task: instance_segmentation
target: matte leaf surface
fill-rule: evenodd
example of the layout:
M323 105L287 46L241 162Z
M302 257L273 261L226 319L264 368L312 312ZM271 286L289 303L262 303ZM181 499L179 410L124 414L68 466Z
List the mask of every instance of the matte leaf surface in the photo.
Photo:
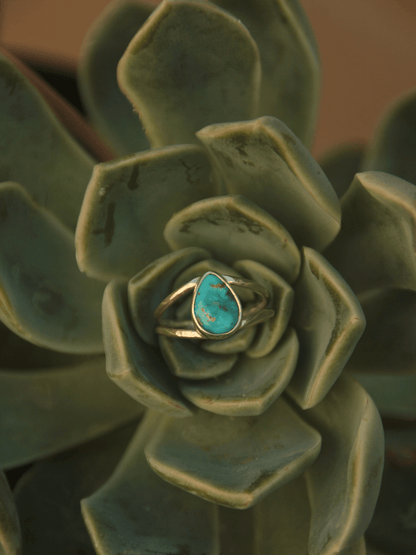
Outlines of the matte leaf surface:
M414 229L416 217L416 187L397 177L380 172L364 172L358 174L342 199L342 228L336 239L324 254L332 265L338 270L356 294L384 287L395 287L416 290L416 265Z
M231 372L217 377L216 379L200 382L180 381L180 388L184 396L197 406L213 413L234 416L253 416L261 414L271 405L284 390L291 378L296 366L299 346L296 334L293 329L289 328L288 332L271 353L259 359L252 359L242 354Z
M131 104L120 91L117 81L117 66L129 43L154 9L154 3L142 1L117 0L110 3L95 21L85 37L82 47L78 67L78 82L84 105L88 114L89 118L100 135L118 154L123 155L148 149L149 145L137 114L132 111Z
M63 555L77 553L84 555L96 555L81 515L80 500L96 491L111 475L137 427L137 422L119 430L42 462L38 463L23 475L14 489L14 494L22 525L23 551L24 555Z
M334 148L324 155L319 161L320 166L335 190L339 198L346 192L353 180L356 173L361 172L363 158L365 151L365 145L358 143L351 143L343 144Z
M195 132L205 126L216 122L245 120L255 117L258 104L261 70L258 48L244 25L230 14L207 2L195 2L188 0L164 0L133 39L119 63L118 76L120 87L138 111L150 142L153 147L185 143L196 143Z
M160 256L170 252L162 234L165 225L172 215L192 202L215 195L216 191L215 184L211 177L211 167L206 155L201 147L190 145L182 145L165 149L148 151L95 166L86 194L80 215L76 233L77 259L80 269L90 276L107 281L117 278L130 278Z
M0 56L0 182L11 181L17 182L26 188L35 201L55 215L66 226L74 230L85 191L95 162L73 139L58 120L40 94L6 57Z
M101 283L88 279L80 273L76 264L73 234L47 210L34 203L25 190L18 184L9 182L0 184L0 318L16 334L33 343L59 351L77 353L99 353L103 351L101 324L101 301L104 287Z
M109 432L141 415L143 411L143 407L129 398L109 380L105 372L105 362L103 356L80 363L58 368L48 368L44 370L0 370L0 443L3 447L0 451L0 467L6 469L26 464L40 458L48 456L90 440Z
M236 0L214 0L215 4L229 11L240 20L248 29L259 49L262 69L259 107L256 116L275 116L281 120L307 145L311 144L315 127L319 97L320 71L317 47L311 28L300 3L296 0L250 0L243 2Z
M152 469L165 480L203 498L228 507L243 509L250 507L272 491L298 476L314 462L320 451L321 436L297 415L281 397L265 412L260 416L241 418L220 416L201 410L193 418L184 420L165 418L144 451Z
M165 363L159 351L145 343L135 330L130 314L127 295L127 283L114 281L106 287L103 302L103 331L106 356L106 368L108 376L121 388L137 401L148 407L179 417L186 417L192 414L187 402L182 396L174 377Z
M16 507L6 478L3 472L0 471L0 555L20 555L22 548L22 540L19 520Z
M218 534L217 507L168 484L153 473L146 461L143 451L144 447L153 434L160 418L158 414L151 411L143 422L110 480L93 495L82 501L82 510L86 525L93 541L97 555L115 555L119 553L137 553L141 555L165 555L169 553L185 553L189 555L219 555Z
M301 275L295 287L295 302L292 322L298 334L300 346L298 364L293 378L288 387L288 392L303 409L311 408L323 399L337 379L348 360L365 327L365 319L358 300L343 279L326 260L323 256L311 249L305 248Z
M203 200L193 204L175 214L167 224L164 232L165 238L173 250L190 246L196 246L205 248L220 262L230 264L240 259L252 259L269 267L281 275L284 279L290 283L297 277L300 266L300 254L289 233L275 220L266 212L244 197L239 195L232 195Z
M308 491L312 511L309 550L310 555L330 555L352 546L360 540L372 517L379 491L384 459L384 438L382 424L377 409L369 396L358 383L344 375L340 377L326 397L315 407L303 413L308 422L322 434L322 450L316 462L306 472Z
M340 228L340 208L337 196L327 178L306 148L284 123L272 117L263 117L253 121L233 123L218 123L205 128L197 133L198 138L205 144L225 181L227 192L234 194L242 194L268 212L285 227L299 246L306 245L320 251L334 239Z

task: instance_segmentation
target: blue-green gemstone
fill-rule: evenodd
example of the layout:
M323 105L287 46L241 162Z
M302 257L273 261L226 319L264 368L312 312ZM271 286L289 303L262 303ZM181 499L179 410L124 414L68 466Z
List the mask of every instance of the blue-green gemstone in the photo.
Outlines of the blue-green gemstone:
M230 332L237 325L239 314L239 307L229 286L213 274L208 274L200 283L196 292L194 310L194 315L199 324L204 330L213 334L222 334Z

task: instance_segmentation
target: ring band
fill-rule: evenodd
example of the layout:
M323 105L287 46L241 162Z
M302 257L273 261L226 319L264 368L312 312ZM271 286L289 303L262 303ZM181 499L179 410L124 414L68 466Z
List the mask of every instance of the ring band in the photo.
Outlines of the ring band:
M259 323L273 316L275 311L266 308L270 299L268 289L253 281L217 273L210 271L193 279L166 297L159 305L154 313L154 317L157 322L156 333L171 337L209 339L219 340L230 336L242 329ZM192 320L171 320L163 318L164 312L181 298L193 291L191 315ZM260 300L256 305L244 310L242 309L241 302L231 286L244 288L253 292L259 296Z

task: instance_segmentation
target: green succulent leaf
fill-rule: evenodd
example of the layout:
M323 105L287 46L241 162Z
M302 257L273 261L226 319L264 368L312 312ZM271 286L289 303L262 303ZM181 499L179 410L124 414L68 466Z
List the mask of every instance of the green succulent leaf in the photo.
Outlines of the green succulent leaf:
M301 414L322 434L322 448L318 459L306 472L308 491L311 507L311 526L309 542L309 555L326 555L346 551L360 540L370 521L374 511L379 491L384 459L384 435L380 416L372 400L363 388L355 381L343 374L324 399L315 407Z
M414 229L416 217L416 187L400 178L381 172L364 172L356 175L355 179L341 200L342 214L342 228L337 237L324 254L329 261L341 274L357 295L372 290L386 287L416 289L416 266Z
M176 144L197 142L195 131L215 122L245 120L255 117L258 106L261 70L258 48L244 25L231 15L208 2L196 2L192 0L164 0L148 19L129 45L118 66L118 79L121 88L139 113L151 145L155 147Z
M294 297L293 289L277 274L265 266L251 260L242 260L235 262L233 266L243 274L246 278L250 279L263 286L270 292L271 303L267 307L275 311L274 316L258 326L259 328L255 340L246 351L247 356L254 358L260 358L269 354L275 347L281 339L285 332L292 312Z
M221 340L205 340L200 344L200 348L206 352L217 353L222 355L227 354L231 354L247 352L256 334L256 326L251 326L238 331L228 338Z
M147 459L152 469L165 480L210 501L233 508L246 509L274 490L300 475L314 462L320 451L321 439L319 434L298 416L283 398L279 398L266 412L259 416L240 418L221 416L201 410L191 419L173 419L165 416L145 450Z
M74 231L85 191L93 168L94 162L67 132L52 112L43 98L38 92L7 58L0 55L0 182L13 181L21 184L30 194L36 203L46 208L66 226Z
M201 130L196 134L210 152L214 164L219 170L225 182L227 192L231 194L242 194L275 217L290 233L298 246L306 245L320 251L332 241L339 231L341 215L338 198L327 178L306 148L284 123L272 117L263 117L253 121L233 123L218 123Z
M181 394L175 379L163 360L159 351L145 343L136 331L133 324L128 303L127 288L127 283L114 281L109 283L105 291L103 301L103 330L106 355L106 367L107 375L122 389L137 401L149 407L181 418L191 416L192 412L186 400Z
M381 171L397 176L416 185L416 171L414 161L414 154L416 150L416 93L412 92L399 100L390 108L376 131L375 137L367 151L363 163L363 171Z
M296 0L250 0L242 2L238 0L213 0L215 4L229 11L247 27L259 49L262 71L259 106L257 116L275 116L281 120L307 145L311 145L315 128L319 98L320 78L320 70L317 46L307 18L300 3Z
M295 370L298 356L299 344L295 331L290 327L286 334L272 352L260 359L254 359L244 355L240 356L232 371L218 376L214 379L195 382L180 380L179 387L184 396L197 406L213 413L231 416L253 416L261 414L277 399L284 390L292 377Z
M365 327L365 318L359 302L339 273L327 262L323 256L309 248L303 250L303 263L300 277L295 286L295 301L292 322L298 334L300 346L298 364L293 378L288 387L287 391L303 409L311 408L322 400L334 384L348 360Z
M183 145L169 148L145 152L95 166L92 177L87 189L76 232L77 261L81 270L91 277L107 281L119 278L129 278L141 270L157 258L168 253L169 249L162 235L165 225L174 212L179 211L190 203L216 194L216 186L211 176L211 166L205 153L201 147L190 145Z
M31 342L57 351L73 353L99 353L103 351L101 323L101 302L104 287L102 283L91 280L81 274L76 264L73 233L46 209L34 203L23 187L16 183L0 183L0 319L16 334Z
M143 412L143 407L129 398L109 380L104 371L105 364L104 357L97 357L79 363L61 367L35 370L0 370L0 443L2 447L0 451L0 468L12 468L58 452L93 439L139 417Z
M117 65L130 42L140 28L145 22L155 7L153 3L144 1L116 0L111 2L96 20L85 37L81 50L78 68L78 83L84 106L92 123L102 138L120 155L124 155L149 149L149 145L138 116L132 110L131 104L120 91L117 81Z
M159 415L150 411L132 441L115 472L108 482L91 496L83 500L81 504L85 522L94 544L97 555L114 555L124 552L158 555L165 555L169 553L186 553L190 555L219 554L217 507L170 485L154 474L147 464L143 451L144 447L151 437L158 425Z
M319 164L335 190L340 199L347 190L352 182L356 173L362 170L362 163L365 151L365 146L360 143L347 143L334 148L327 153L319 160Z
M0 555L19 555L22 551L22 539L20 525L16 507L6 478L3 472L0 471Z
M165 227L164 235L167 242L173 250L191 246L206 248L214 258L224 263L230 264L241 259L251 259L271 268L285 279L288 283L292 283L298 275L300 267L300 254L293 240L285 228L266 212L241 195L218 197L197 202L174 214Z
M92 494L110 477L137 427L136 422L105 436L37 464L24 474L13 490L21 522L23 541L23 554L28 555L54 555L66 553L75 553L85 555L96 555L82 517L80 507L80 500Z

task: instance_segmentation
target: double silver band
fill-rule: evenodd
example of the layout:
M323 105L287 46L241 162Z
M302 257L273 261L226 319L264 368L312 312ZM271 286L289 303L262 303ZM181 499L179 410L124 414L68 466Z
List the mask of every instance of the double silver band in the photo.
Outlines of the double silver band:
M157 322L156 333L170 337L183 338L212 339L216 340L223 339L232 335L243 328L257 324L266 320L274 315L274 311L270 309L264 308L268 305L270 298L269 293L267 289L254 281L238 278L231 276L218 274L214 272L207 272L206 274L196 277L166 297L159 305L154 313L154 317ZM212 274L228 284L232 292L239 307L239 318L236 326L229 332L221 334L217 334L209 333L200 326L194 315L194 310L195 294L199 284L208 274ZM164 312L176 302L194 290L194 295L192 305L192 320L171 320L163 318ZM240 301L232 287L241 287L251 291L259 296L260 300L256 305L244 310L242 310Z

